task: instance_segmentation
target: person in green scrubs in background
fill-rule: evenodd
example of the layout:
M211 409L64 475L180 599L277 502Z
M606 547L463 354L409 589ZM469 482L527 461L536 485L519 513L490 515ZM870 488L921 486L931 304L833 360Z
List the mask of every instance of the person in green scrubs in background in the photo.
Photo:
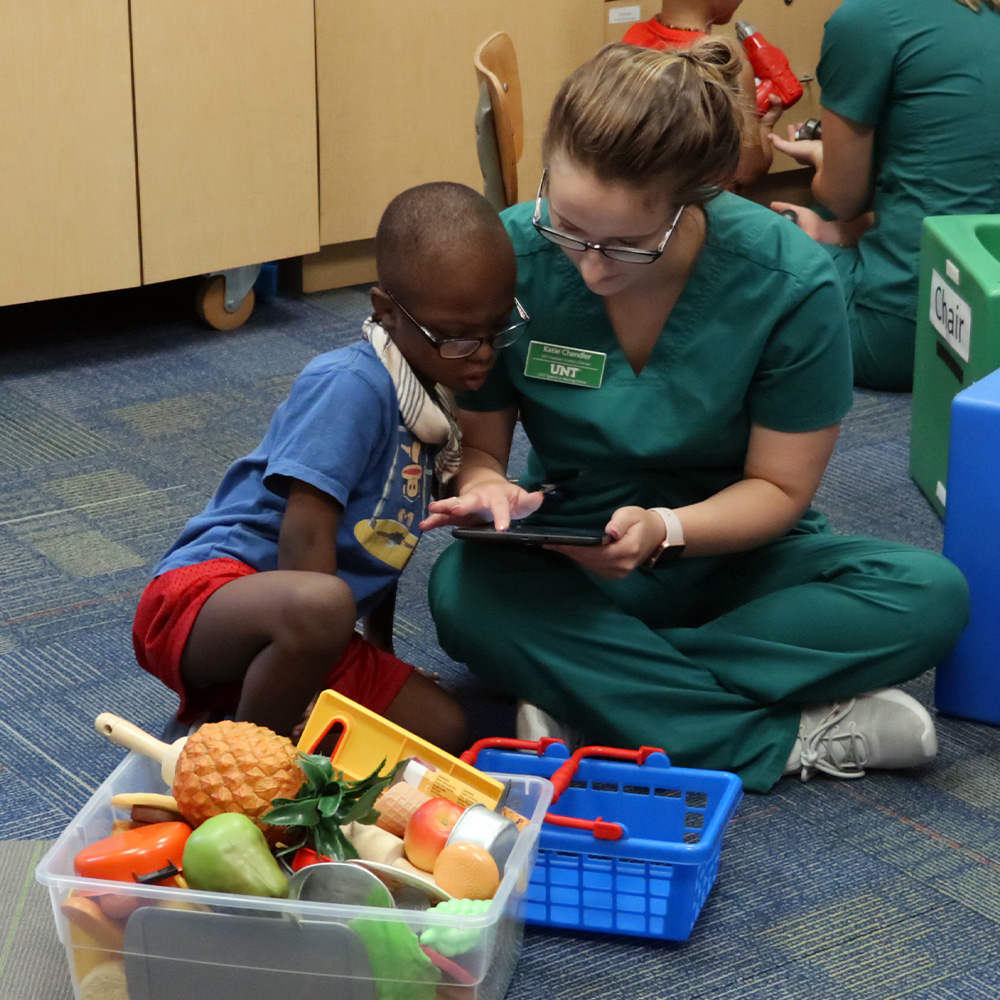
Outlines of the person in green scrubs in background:
M1000 116L995 108L1000 90L1000 0L844 0L825 26L817 77L821 88L822 140L794 141L795 126L789 126L787 139L772 135L773 146L816 170L811 193L833 216L832 222L805 208L774 201L776 210L793 208L803 229L830 249L844 284L849 313L856 385L877 389L908 390L912 385L922 226L926 216L1000 213Z
M677 764L736 771L750 791L767 791L784 773L859 776L868 768L923 764L937 752L933 722L918 701L892 687L927 670L952 647L967 618L967 586L956 567L937 554L892 542L836 535L811 504L853 396L844 298L829 256L787 219L727 191L740 154L739 53L728 41L708 38L685 50L663 52L611 44L567 78L553 105L543 144L544 171L536 200L501 213L518 258L517 294L532 318L527 334L501 354L481 388L459 395L464 457L453 496L431 503L424 528L484 521L506 530L512 521L604 531L606 545L532 548L478 541L455 542L438 558L430 582L431 607L444 651L493 685L608 746L661 746ZM505 477L513 433L519 417L533 449L519 484Z

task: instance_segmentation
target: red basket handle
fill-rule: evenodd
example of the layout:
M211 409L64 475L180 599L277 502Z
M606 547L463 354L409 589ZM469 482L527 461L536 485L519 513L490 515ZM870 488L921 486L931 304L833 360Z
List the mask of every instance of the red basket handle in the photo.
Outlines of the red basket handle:
M661 749L653 747L642 747L637 750L628 750L595 745L582 747L576 750L567 761L554 772L550 779L555 787L555 793L552 801L555 802L572 781L579 767L581 760L585 758L601 758L631 761L643 765L652 753L664 753Z
M591 831L596 839L609 840L620 840L624 832L622 826L617 823L606 821L599 817L593 820L588 820L564 816L552 813L545 813L544 822L554 825Z
M573 780L583 758L600 758L630 761L643 765L652 753L665 753L661 748L643 747L637 750L629 750L593 745L580 748L554 772L550 779L555 787L554 803ZM543 755L548 745L563 742L546 736L534 741L502 737L488 737L477 741L459 757L465 763L474 765L480 752L485 749L528 750ZM600 817L590 820L563 816L549 812L544 816L544 821L553 825L591 831L596 839L609 840L621 840L624 831L620 824L604 820Z
M501 737L489 737L478 740L467 750L462 753L459 759L463 762L474 766L480 752L487 749L518 750L530 750L542 755L550 744L564 742L550 737L543 737L535 741Z

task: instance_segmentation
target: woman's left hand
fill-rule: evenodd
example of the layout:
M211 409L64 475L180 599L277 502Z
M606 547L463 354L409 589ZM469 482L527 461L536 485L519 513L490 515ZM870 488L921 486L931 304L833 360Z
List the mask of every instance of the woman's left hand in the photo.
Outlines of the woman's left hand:
M665 529L663 521L656 513L638 506L630 506L617 509L604 529L610 541L600 546L569 546L545 545L545 549L563 554L595 575L611 579L622 579L639 566L646 562L663 540Z
M777 201L772 201L769 207L777 213L791 208L796 214L796 224L808 235L818 242L836 246L844 246L846 242L842 230L841 224L835 220L825 220L817 212L803 206Z

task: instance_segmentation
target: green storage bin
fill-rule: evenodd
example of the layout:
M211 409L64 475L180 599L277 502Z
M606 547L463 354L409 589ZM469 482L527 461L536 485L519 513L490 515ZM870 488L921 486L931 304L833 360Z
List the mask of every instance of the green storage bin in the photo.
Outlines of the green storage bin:
M947 495L947 478L951 404L956 394L1000 367L1000 215L926 217L923 228L915 352L910 449L910 475L939 516L944 517Z

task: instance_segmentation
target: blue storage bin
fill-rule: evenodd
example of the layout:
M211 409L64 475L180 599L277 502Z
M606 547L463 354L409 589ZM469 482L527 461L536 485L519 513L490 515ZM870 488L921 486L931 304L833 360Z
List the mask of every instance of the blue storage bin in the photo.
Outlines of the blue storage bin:
M527 924L673 940L687 940L715 881L724 833L743 796L741 780L729 772L673 767L664 752L650 747L632 751L586 746L571 755L562 740L527 741L492 739L479 741L462 759L491 771L548 777L557 790L540 832L538 857L525 898L525 919Z
M947 515L945 519L943 553L962 570L970 589L970 619L953 652L936 668L935 705L940 712L1000 726L1000 665L997 661L997 650L1000 639L1000 449L1000 371L994 371L957 395L951 409Z

